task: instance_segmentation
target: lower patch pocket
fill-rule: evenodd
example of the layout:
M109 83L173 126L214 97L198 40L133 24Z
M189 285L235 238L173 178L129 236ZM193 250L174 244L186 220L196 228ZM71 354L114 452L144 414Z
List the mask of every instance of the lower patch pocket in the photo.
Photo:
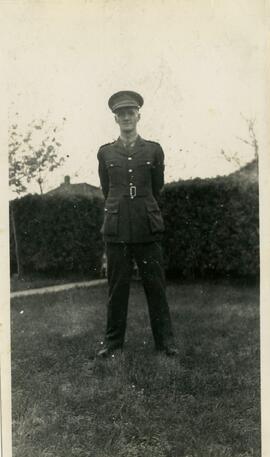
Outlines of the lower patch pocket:
M155 202L146 202L146 206L150 228L150 229L152 233L163 232L164 230L164 223L162 215L158 206Z
M107 205L106 206L104 212L105 210L104 217L104 221L102 229L102 233L105 235L117 235L118 233L119 208L119 206L118 202L114 202L113 204Z

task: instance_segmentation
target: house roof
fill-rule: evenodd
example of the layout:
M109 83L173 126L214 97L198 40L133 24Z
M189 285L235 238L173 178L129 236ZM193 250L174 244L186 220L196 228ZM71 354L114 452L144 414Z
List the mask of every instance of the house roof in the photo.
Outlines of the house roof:
M102 197L102 193L100 189L100 188L97 187L87 183L77 183L71 184L70 181L62 183L58 187L47 192L47 195L53 195L57 194L64 195L80 195L90 197Z

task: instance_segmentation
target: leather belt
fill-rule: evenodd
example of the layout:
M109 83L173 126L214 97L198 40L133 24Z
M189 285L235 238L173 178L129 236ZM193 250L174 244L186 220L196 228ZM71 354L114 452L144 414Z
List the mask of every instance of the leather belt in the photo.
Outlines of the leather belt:
M133 199L139 197L143 197L152 196L152 192L147 189L141 189L134 185L128 187L124 186L120 188L110 188L109 191L108 197L113 198L129 197L129 198Z

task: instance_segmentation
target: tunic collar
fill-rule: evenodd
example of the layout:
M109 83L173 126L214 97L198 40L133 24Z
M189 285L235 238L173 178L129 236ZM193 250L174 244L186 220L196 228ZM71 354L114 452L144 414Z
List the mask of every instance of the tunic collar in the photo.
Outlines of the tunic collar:
M137 147L141 147L145 145L145 140L139 135L137 135L136 139L132 148L136 149ZM126 149L130 147L125 147L121 138L122 137L117 137L119 138L115 141L114 146L118 148L126 150Z
M124 147L131 148L134 146L138 136L138 134L135 135L137 136L135 136L129 141L126 140L120 136L119 138L122 143L123 143Z

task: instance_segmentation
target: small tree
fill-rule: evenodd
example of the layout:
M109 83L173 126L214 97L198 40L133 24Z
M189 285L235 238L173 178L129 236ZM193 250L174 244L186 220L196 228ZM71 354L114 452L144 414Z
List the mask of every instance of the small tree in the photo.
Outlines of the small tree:
M41 195L43 192L43 186L47 172L51 172L58 167L65 161L64 157L59 157L59 150L61 143L56 139L58 128L56 125L49 125L43 120L35 120L28 124L25 133L19 132L17 122L11 125L9 131L9 183L11 190L15 192L18 196L25 192L29 183L34 180L38 183ZM21 264L18 234L16 223L16 217L13 206L11 204L11 219L14 237L18 276L22 276L22 264ZM65 122L65 117L62 122Z
M241 114L242 118L244 119L248 126L249 138L249 140L242 138L238 136L236 137L244 143L252 147L254 152L254 156L255 160L258 160L259 150L258 142L257 139L254 126L255 124L255 119L252 119L246 118ZM234 153L230 155L227 153L222 149L221 148L221 153L227 161L231 162L235 162L239 167L241 166L241 162L239 158L238 152L234 152Z
M243 119L245 120L248 125L249 137L251 138L248 140L244 139L240 137L236 137L239 139L246 144L247 144L253 148L254 152L255 159L258 160L259 154L259 148L257 139L254 127L255 123L255 119L251 119L245 118L242 114Z
M58 167L65 161L64 157L59 157L59 149L62 145L57 139L58 126L53 125L49 125L43 120L35 120L28 124L26 132L23 134L18 131L18 124L13 124L10 126L9 157L9 182L12 190L19 194L24 193L27 189L27 184L34 180L38 183L41 195L43 192L43 186L46 179L46 174ZM65 122L65 117L62 122Z

